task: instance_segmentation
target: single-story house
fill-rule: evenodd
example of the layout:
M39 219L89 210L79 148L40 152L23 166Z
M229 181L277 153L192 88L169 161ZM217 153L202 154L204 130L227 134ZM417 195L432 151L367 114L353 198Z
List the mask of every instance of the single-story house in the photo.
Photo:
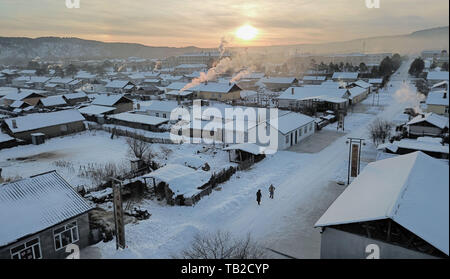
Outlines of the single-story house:
M334 72L332 78L332 80L338 82L338 81L351 82L357 81L359 74L358 72Z
M112 81L111 81L105 85L105 89L107 92L114 93L127 93L133 91L135 88L136 87L134 83L130 81L126 80L114 80Z
M378 150L382 150L386 153L403 155L418 151L424 152L426 154L432 157L439 159L449 159L449 144L442 144L442 138L421 137L416 139L402 139L399 141L395 141L391 143L382 144L377 147Z
M239 100L240 98L240 93L242 89L235 83L222 83L210 82L206 82L188 89L191 91L195 92L195 97L201 99L222 101Z
M265 77L260 79L259 83L265 84L266 88L267 88L273 91L280 91L285 90L290 87L293 86L297 86L298 84L298 79L294 77Z
M85 92L81 91L74 93L64 94L63 97L67 103L67 104L71 105L75 105L80 103L85 102L89 100L87 95Z
M74 81L74 79L69 77L65 78L57 77L55 77L51 79L45 84L46 88L52 85L53 85L57 88L67 89L71 89L70 83L73 81Z
M175 111L179 106L178 102L174 101L151 101L149 102L142 102L137 104L138 106L138 110L144 112L149 115L151 116L163 118L168 119L170 119L171 115L171 113Z
M428 85L431 86L432 86L443 81L449 81L449 72L447 71L430 71L432 72L428 72L427 77Z
M2 90L6 95L0 99L1 103L1 105L5 106L9 106L16 101L22 101L32 106L36 105L37 103L40 99L45 97L45 91L38 90L22 89L15 88L9 87L3 87Z
M178 90L172 90L165 93L165 95L168 100L187 101L193 100L194 96L195 95L193 91L187 90L182 91Z
M62 110L61 111L46 113L34 113L14 118L10 118L3 120L3 127L8 134L16 138L31 141L31 134L36 133L42 133L49 137L55 137L78 132L85 130L85 126L83 122L85 119L77 110Z
M323 84L319 86L291 87L285 91L277 98L279 107L282 108L294 109L305 108L314 108L319 111L334 110L332 111L346 110L348 106L350 96L348 90L335 87L323 86Z
M252 163L257 162L265 158L265 152L266 148L253 143L242 143L238 144L235 144L227 147L222 150L228 151L229 155L229 161L236 163L242 163L247 162Z
M252 135L256 135L256 144L262 146L266 146L270 143L261 141L264 137L260 137L258 134L259 131L264 131L265 135L271 139L276 141L278 145L274 146L272 141L269 148L279 150L284 150L299 143L315 133L315 122L313 118L299 113L288 112L283 114L282 114L277 118L273 118L267 121L261 122L254 125L248 129L248 138ZM258 127L263 124L263 129ZM250 138L244 142L250 142Z
M409 121L406 125L409 135L413 137L426 136L439 136L442 134L447 132L449 127L449 118L430 112L432 113L421 114L415 117Z
M448 92L446 91L432 91L428 93L426 101L427 111L427 112L431 113L430 112L448 117L449 115L449 105Z
M115 107L115 113L119 113L123 112L132 111L133 109L133 101L130 99L121 94L103 94L105 95L100 95L96 97L92 103L92 105L104 106L109 107Z
M116 109L115 107L111 107L94 105L90 105L78 109L79 112L84 116L86 120L101 123L99 124L104 124L106 116L112 114L113 114Z
M374 90L376 90L380 88L383 82L383 79L381 78L372 78L374 79L369 79L369 83L371 84L371 88Z
M123 112L124 113L115 114L107 116L108 124L112 124L130 127L132 128L150 131L154 131L156 132L160 131L159 127L163 124L169 123L169 119L158 117L148 115L139 113Z
M178 164L169 164L141 177L146 181L152 181L150 185L154 188L156 193L163 198L165 198L168 204L175 205L193 205L199 198L198 196L202 191L201 187L205 186L209 181L211 174L202 170L196 170L192 168Z
M323 83L326 79L326 76L304 76L303 79L303 84L306 85L319 85Z
M449 252L449 178L448 163L431 157L421 152L416 152L370 163L333 203L320 218L314 226L321 228L321 259L364 259L373 256L383 259L415 259L448 258Z
M75 243L81 250L90 244L90 236L91 232L88 213L93 209L58 173L52 171L6 184L0 185L0 221L1 225L0 236L0 259L58 259L65 258L71 254L65 251L68 245Z
M65 100L62 95L56 95L54 96L50 96L45 98L41 98L37 104L36 103L36 107L45 108L50 108L48 109L59 107L67 106L67 104Z
M184 82L174 82L172 83L166 87L166 93L173 91L179 91L185 87L188 83ZM190 90L189 88L188 90Z

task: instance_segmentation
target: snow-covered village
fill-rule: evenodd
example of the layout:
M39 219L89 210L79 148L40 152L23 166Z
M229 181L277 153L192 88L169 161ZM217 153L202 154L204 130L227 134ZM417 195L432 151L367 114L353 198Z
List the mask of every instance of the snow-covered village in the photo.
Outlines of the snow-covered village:
M251 1L241 7L232 6L232 12L246 11L245 20L218 28L212 21L226 21L214 13L208 15L210 0L203 7L195 5L192 17L200 17L215 30L191 38L183 35L197 19L188 24L182 10L176 17L158 18L159 23L137 24L137 17L152 16L134 3L128 7L136 17L127 21L127 11L98 11L101 0L95 4L82 1L80 7L66 7L63 1L46 1L60 22L30 19L40 12L38 7L20 5L20 1L10 1L0 13L0 58L0 259L417 259L436 259L449 257L449 66L448 27L427 28L448 22L448 1L435 1L439 8L422 16L424 8L410 7L403 14L433 18L429 24L403 23L391 30L389 19L382 28L366 28L365 21L383 20L384 16L368 8L363 0L357 8L347 0L340 4L360 13L352 23L365 30L359 33L333 13L335 7L322 8L330 14L333 28L315 25L313 18L296 23L289 10L314 9L305 1L275 13L263 21L257 16L260 6L272 8L272 4ZM315 27L334 35L315 40ZM284 34L284 14L296 28ZM86 18L94 12L106 18L102 23ZM56 32L64 23L78 18L64 33ZM139 28L152 29L141 33L153 40L140 41ZM161 3L161 14L173 8L172 4ZM120 27L106 25L116 17ZM381 11L391 5L381 0ZM21 31L23 24L31 25L26 33ZM171 47L147 47L151 45L167 45ZM375 12L379 18L367 18Z

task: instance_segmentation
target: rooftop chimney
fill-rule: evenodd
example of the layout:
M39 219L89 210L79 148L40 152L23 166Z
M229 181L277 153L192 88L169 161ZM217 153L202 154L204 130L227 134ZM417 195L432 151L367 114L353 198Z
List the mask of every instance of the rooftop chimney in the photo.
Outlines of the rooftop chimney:
M12 125L13 129L17 129L17 124L15 119L12 120Z

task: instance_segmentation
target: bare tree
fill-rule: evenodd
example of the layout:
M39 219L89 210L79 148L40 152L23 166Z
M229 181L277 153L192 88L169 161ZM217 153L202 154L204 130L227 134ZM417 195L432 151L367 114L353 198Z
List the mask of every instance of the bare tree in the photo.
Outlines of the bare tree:
M385 143L387 139L389 139L391 135L393 127L392 123L386 121L379 118L377 118L373 123L369 125L369 127L370 137L375 145L377 145L381 143Z
M218 231L215 233L208 233L203 235L197 234L194 239L190 247L184 250L181 254L181 258L188 259L260 259L265 258L265 251L251 238L250 234L245 238L241 239L233 238L230 233L226 232Z
M143 140L143 136L138 134L133 137L126 140L129 147L129 151L131 155L133 155L138 159L143 159L146 154L149 150L149 144Z

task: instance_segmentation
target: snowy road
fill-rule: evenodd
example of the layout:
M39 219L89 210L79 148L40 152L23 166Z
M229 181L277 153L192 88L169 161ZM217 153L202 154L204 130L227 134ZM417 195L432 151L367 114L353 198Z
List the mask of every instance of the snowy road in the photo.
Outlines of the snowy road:
M410 62L404 64L395 75L387 91L381 93L380 100L381 107L372 108L370 112L349 114L346 119L346 135L336 139L329 146L317 153L299 153L287 151L280 151L270 156L247 171L238 173L222 186L220 191L214 191L210 196L203 199L195 206L190 208L162 206L150 201L143 206L153 214L149 220L126 226L127 243L128 248L122 251L116 251L114 242L96 244L104 258L166 258L176 254L188 245L194 235L198 232L222 230L238 235L244 235L250 232L254 238L270 248L298 258L320 258L320 232L312 227L322 214L345 188L336 184L337 179L346 177L348 154L347 136L367 138L367 126L378 116L387 119L392 119L406 107L415 102L414 98L395 98L396 92L415 95L403 82L406 78ZM259 188L265 193L261 206L257 206L254 195ZM276 188L274 200L268 200L267 189L271 182ZM371 104L371 95L364 103ZM271 258L277 254L270 254Z

